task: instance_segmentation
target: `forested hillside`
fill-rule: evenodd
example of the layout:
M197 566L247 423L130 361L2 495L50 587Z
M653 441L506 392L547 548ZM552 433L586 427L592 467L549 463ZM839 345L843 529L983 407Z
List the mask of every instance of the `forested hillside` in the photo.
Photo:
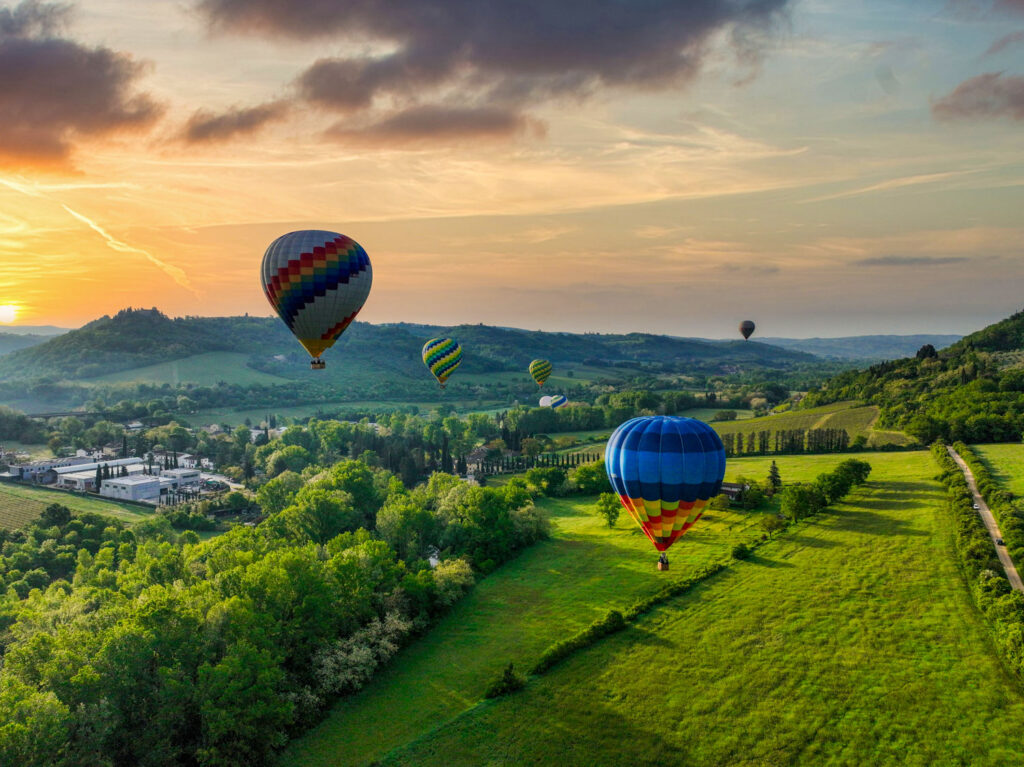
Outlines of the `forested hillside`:
M878 364L864 370L841 373L820 387L809 392L803 401L805 406L814 406L836 401L854 399L881 406L879 426L900 429L926 443L938 438L972 442L1018 441L1024 431L1024 311L959 340L949 348L939 351L929 344L920 348L914 357Z

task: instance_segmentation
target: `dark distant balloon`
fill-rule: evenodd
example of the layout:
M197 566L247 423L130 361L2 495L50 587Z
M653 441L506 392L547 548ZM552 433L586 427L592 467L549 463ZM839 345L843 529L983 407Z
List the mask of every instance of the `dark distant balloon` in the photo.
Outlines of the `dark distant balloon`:
M755 323L750 320L745 320L740 323L739 328L740 333L743 335L744 339L748 339L755 332Z

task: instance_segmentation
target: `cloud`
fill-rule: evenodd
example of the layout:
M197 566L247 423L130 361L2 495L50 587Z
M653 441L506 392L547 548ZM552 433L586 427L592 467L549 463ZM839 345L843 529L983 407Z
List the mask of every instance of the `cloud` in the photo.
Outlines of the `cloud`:
M1008 47L1019 43L1024 42L1024 31L1017 31L1019 32L1010 33L996 40L987 50L984 55L993 55L1000 52Z
M339 141L365 144L403 145L457 141L467 139L503 138L526 133L543 134L545 129L542 123L512 111L488 107L465 108L425 105L402 110L376 122L357 128L350 128L347 122L336 123L326 134Z
M936 257L887 255L862 259L854 262L855 265L866 266L898 267L915 266L926 266L939 265L963 262L969 260L965 257L959 256Z
M375 131L383 137L447 138L451 135L519 135L525 109L555 98L589 96L601 88L664 89L682 86L696 75L717 39L728 39L739 62L749 66L790 0L648 0L642 3L607 0L324 0L298 4L289 0L200 0L198 7L213 30L301 40L332 38L356 52L343 57L318 59L293 82L299 98L315 106L347 114L376 115L365 127L340 132L364 137ZM463 125L479 126L483 120L489 128L465 131ZM411 121L418 125L406 133Z
M287 103L283 101L272 101L252 107L234 107L220 114L214 113L208 110L199 110L194 113L184 128L183 137L187 143L201 143L223 141L238 135L254 133L269 122L283 118L286 112Z
M161 113L161 108L146 95L133 93L133 87L145 67L126 55L103 47L91 48L69 39L53 36L66 19L67 10L65 6L26 0L12 9L0 9L0 162L63 162L72 153L74 139L83 136L101 136L150 124Z
M932 105L932 113L937 119L944 120L987 117L1009 117L1015 120L1024 120L1024 76L1005 76L1000 72L979 75L960 84L949 94Z

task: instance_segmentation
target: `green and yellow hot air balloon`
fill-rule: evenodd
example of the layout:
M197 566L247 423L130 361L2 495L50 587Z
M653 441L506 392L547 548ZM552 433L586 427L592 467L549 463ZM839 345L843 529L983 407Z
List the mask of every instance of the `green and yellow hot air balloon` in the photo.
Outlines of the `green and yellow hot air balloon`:
M552 365L548 360L536 359L529 364L529 373L540 387L548 378L552 371Z
M441 388L445 388L447 379L461 363L462 351L460 344L452 338L436 338L428 340L422 350L422 359L432 374L437 380Z

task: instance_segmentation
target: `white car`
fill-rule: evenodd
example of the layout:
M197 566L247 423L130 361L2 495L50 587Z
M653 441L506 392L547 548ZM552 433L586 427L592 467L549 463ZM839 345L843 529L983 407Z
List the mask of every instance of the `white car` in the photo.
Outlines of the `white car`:
M977 510L981 509L980 508L979 504L975 503L974 505L973 503L973 509Z

